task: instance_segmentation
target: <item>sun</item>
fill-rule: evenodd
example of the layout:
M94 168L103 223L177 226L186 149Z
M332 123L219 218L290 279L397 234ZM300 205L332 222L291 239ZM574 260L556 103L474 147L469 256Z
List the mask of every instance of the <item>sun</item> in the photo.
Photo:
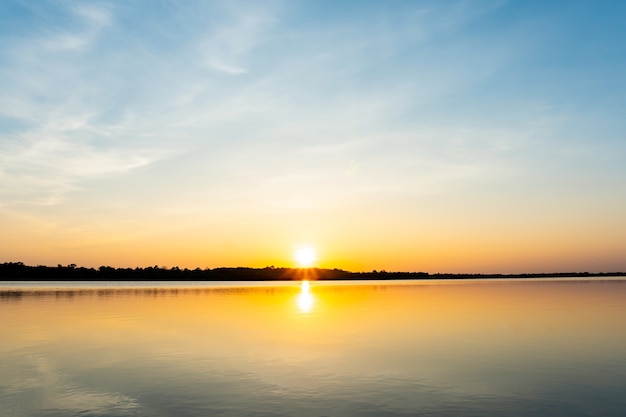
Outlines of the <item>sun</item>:
M294 253L294 259L299 266L303 268L307 268L312 266L317 260L317 256L315 248L307 245L308 246L302 246L297 248Z

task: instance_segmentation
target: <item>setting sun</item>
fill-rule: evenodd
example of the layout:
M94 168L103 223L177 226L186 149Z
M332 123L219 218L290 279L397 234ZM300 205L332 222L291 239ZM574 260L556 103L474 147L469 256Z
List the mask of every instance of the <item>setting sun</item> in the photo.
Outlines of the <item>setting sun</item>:
M317 256L315 248L311 246L302 246L297 248L294 254L294 258L296 262L299 266L304 268L311 267L317 260Z

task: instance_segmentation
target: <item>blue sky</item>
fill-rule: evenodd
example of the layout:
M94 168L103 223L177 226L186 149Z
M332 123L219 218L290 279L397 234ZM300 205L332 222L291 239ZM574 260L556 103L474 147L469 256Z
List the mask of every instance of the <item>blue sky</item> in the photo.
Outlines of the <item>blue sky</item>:
M290 245L313 243L330 265L352 269L381 269L502 272L539 269L626 269L625 169L626 4L604 1L211 2L137 1L128 2L4 1L0 7L0 210L0 246L7 259L46 264L63 263L129 265L164 263L191 266L286 264Z

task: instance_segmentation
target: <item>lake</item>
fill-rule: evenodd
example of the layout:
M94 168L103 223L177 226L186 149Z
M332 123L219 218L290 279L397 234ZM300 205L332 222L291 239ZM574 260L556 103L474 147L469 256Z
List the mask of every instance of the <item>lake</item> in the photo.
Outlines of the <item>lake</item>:
M379 416L626 416L626 279L556 279L514 280L318 282L244 283L0 283L0 415L7 417L47 416Z

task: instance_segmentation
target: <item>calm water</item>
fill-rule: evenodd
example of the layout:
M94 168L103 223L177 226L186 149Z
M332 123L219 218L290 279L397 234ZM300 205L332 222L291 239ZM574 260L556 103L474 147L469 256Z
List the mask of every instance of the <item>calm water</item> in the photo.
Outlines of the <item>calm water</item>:
M124 286L43 284L0 284L0 415L10 417L35 416L539 416L626 416L626 280L585 281L561 280L366 283L334 284L312 283L308 289L296 283L209 286L191 283L147 283Z

